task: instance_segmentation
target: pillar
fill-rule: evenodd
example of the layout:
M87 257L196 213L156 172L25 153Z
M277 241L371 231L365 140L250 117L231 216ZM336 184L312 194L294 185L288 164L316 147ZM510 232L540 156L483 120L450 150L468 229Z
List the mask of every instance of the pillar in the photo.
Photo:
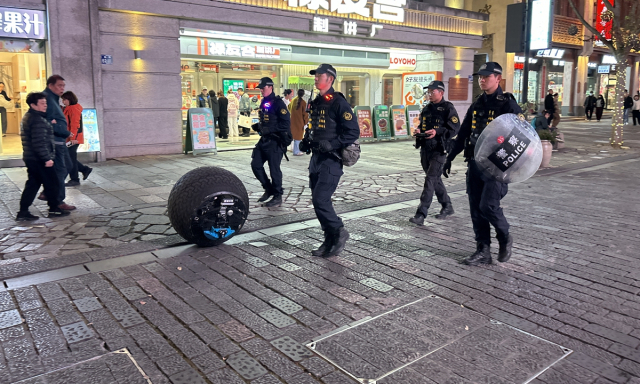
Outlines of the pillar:
M474 72L474 49L454 48L444 48L443 78L442 80L445 85L445 99L449 100L449 82L450 78L469 78ZM472 90L473 78L472 76L468 85L467 100L454 100L453 102L461 118L473 101Z
M574 83L575 79L573 75L573 68L574 64L573 62L565 61L563 76L563 93L561 109L563 115L573 116L573 102L574 94L573 96Z
M574 115L579 116L584 115L584 101L586 96L587 88L588 70L589 56L578 56L576 64L575 63L576 69L574 74L575 80L575 86L573 90L575 95L575 99L573 104L574 108Z
M631 72L629 78L629 85L628 89L631 95L636 94L639 89L639 76L640 62L637 57L633 57L629 60L631 60L631 66L630 64Z

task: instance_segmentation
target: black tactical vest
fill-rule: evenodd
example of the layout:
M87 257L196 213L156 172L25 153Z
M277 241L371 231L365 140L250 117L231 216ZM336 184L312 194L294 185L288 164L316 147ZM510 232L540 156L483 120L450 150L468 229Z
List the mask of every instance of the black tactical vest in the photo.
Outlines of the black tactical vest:
M279 113L278 107L279 103L276 103L278 96L275 97L271 97L263 98L260 107L259 112L259 116L260 122L264 128L265 127L272 132L276 132L278 128L277 113Z
M421 113L421 125L420 132L423 133L432 129L437 129L443 127L448 117L449 111L445 103L435 107L435 104L429 103L424 108ZM423 147L427 150L437 149L443 152L445 149L441 142L443 141L436 137L435 137L430 139L425 139Z
M323 96L319 96L310 103L310 137L309 135L311 141L317 143L323 140L330 140L334 139L338 136L337 125L332 108L335 98L340 96L335 93L331 94L326 94Z
M465 150L464 154L465 158L473 158L475 146L480 135L486 126L497 117L501 115L503 107L507 104L512 96L508 93L504 93L499 95L489 102L489 105L485 104L485 101L482 96L474 103L472 119L471 132L469 137L465 143Z

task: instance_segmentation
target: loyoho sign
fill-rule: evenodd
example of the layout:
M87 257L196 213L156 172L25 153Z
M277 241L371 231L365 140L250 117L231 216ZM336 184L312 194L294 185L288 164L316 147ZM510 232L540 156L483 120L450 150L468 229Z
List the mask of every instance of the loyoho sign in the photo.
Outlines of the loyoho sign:
M10 8L0 7L0 37L35 39L41 40L47 37L45 23L46 16L44 11L29 10L16 8Z
M390 53L390 62L389 69L414 70L417 62L416 55L404 54L394 53L392 50Z

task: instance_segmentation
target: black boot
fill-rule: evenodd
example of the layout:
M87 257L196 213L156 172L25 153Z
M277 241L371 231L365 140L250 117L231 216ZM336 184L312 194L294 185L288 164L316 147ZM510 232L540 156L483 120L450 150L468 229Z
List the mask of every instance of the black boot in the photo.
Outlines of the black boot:
M346 243L349 238L349 234L344 227L340 227L338 231L333 233L330 235L333 239L333 243L329 251L322 256L324 257L330 257L335 256L339 254L345 249Z
M416 214L414 217L409 219L410 222L420 226L424 225L425 216L424 216L420 214Z
M513 240L512 236L509 234L506 241L504 242L499 242L499 250L498 261L501 262L505 262L509 260L512 254L512 250Z
M273 196L274 197L263 206L267 207L277 207L281 205L282 203L282 195L278 194L277 194Z
M490 245L482 242L477 242L477 248L476 252L466 259L461 262L466 265L475 266L485 264L491 264L492 260L490 250Z
M448 203L443 205L441 210L439 214L435 216L438 219L445 219L445 218L454 214L454 210L451 203Z
M329 231L325 231L325 236L324 241L320 246L318 249L312 251L312 255L317 257L321 257L322 256L330 250L332 245L333 245L333 239L334 239L333 235Z
M268 200L273 194L269 189L265 189L265 191L263 195L258 199L258 202L264 202Z

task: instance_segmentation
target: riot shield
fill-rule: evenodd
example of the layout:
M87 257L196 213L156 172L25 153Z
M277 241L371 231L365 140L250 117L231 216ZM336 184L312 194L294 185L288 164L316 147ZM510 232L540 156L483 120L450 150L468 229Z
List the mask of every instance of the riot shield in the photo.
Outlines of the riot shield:
M475 147L474 155L476 163L485 175L503 183L516 183L524 181L531 177L538 169L542 160L542 145L540 139L529 122L515 114L504 114L492 121L483 131L479 137Z

